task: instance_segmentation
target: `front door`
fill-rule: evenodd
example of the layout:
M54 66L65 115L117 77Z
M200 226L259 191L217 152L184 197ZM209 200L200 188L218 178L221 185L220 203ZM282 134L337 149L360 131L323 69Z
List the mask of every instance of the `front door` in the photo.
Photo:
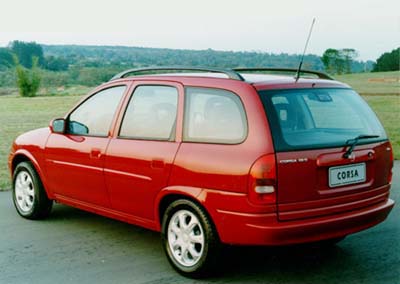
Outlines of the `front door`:
M65 134L52 133L47 141L45 153L48 185L51 191L56 195L87 203L109 207L109 200L104 181L104 175L103 170L106 150L110 139L110 130L117 108L126 89L125 85L121 85L106 88L92 95L71 112L67 118L67 129Z

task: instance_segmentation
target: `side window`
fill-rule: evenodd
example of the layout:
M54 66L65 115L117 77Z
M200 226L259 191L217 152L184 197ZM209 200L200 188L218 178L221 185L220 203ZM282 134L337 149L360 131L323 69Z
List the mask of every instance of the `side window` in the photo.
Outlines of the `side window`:
M186 88L186 101L184 135L184 140L190 142L220 143L229 144L234 144L242 142L245 138L247 134L247 124L245 112L242 104L238 96L231 92L223 90L207 88Z
M119 86L106 89L99 92L92 96L71 113L69 117L68 129L68 133L72 134L83 135L103 136L107 136L111 125L111 123L118 105L125 91L126 87L124 86Z
M137 139L160 140L170 140L173 138L177 113L178 92L176 88L168 86L138 86L135 90L130 100L124 116L119 135L120 137Z

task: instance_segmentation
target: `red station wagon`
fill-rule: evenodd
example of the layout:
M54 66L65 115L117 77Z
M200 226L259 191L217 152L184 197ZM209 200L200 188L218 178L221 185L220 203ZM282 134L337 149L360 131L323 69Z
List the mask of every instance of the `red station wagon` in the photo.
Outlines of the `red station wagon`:
M9 160L9 166L13 180L13 200L19 215L29 219L40 219L48 216L54 201L161 232L164 248L169 261L177 271L187 276L200 277L216 267L220 244L247 245L283 245L321 241L338 242L346 236L373 226L385 220L395 203L388 197L392 177L393 155L391 145L380 122L364 100L352 89L322 73L302 70L300 79L288 74L297 70L260 68L227 70L206 68L161 68L131 69L121 73L96 89L63 118L53 120L49 127L28 132L18 137L13 144Z

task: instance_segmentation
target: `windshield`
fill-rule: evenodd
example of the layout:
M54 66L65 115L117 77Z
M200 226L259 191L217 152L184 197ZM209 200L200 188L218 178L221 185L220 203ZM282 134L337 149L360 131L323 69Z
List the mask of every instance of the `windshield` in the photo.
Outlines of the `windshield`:
M295 89L291 90L268 90L259 92L271 127L276 151L287 151L294 150L344 146L348 140L353 139L360 135L376 135L379 137L359 142L359 144L381 141L387 139L384 129L374 113L363 99L354 91L350 89Z

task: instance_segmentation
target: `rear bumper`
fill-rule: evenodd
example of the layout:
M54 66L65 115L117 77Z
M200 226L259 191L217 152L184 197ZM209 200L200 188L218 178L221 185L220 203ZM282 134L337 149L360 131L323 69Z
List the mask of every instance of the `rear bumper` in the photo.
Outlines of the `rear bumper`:
M218 210L218 219L223 222L217 224L217 228L220 234L221 241L225 243L241 245L282 245L311 242L345 236L366 229L384 221L394 206L394 201L388 198L384 201L364 208L328 216L292 221L278 222L276 213L266 214L246 214L235 212Z

